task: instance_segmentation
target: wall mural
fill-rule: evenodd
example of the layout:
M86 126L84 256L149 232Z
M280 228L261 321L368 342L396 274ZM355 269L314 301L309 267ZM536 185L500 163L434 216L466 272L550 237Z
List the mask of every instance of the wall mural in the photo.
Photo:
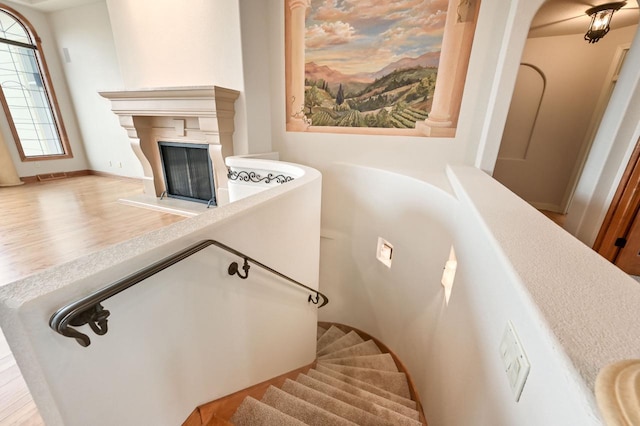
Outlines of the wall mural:
M287 0L285 23L287 27L287 97L291 104L288 112L291 118L301 120L307 127L288 126L288 130L321 131L316 127L331 127L327 131L345 132L346 128L370 129L363 133L376 133L375 129L412 130L412 134L429 134L420 130L438 108L434 103L437 87L444 78L437 75L441 66L444 35L459 45L469 26L475 27L475 14L478 4L473 0L446 0L293 0ZM449 128L447 136L453 136L457 119L452 120L451 110L441 126ZM446 66L447 78L455 80L457 76L456 67ZM467 35L469 48L463 53L465 76L471 40ZM459 51L448 59L460 63ZM304 35L300 29L300 20L304 12ZM303 36L303 43L294 39ZM446 18L453 11L455 16ZM388 130L379 133L389 134ZM299 76L302 71L304 79Z

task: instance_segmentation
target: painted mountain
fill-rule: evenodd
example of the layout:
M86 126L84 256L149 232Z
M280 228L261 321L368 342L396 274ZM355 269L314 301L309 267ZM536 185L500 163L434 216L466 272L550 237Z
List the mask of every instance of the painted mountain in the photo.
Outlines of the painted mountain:
M381 127L414 128L416 121L424 120L428 116L435 87L440 52L430 52L415 58L404 58L388 65L375 72L366 73L346 74L325 65L319 65L314 62L308 62L305 67L305 114L311 119L314 126Z

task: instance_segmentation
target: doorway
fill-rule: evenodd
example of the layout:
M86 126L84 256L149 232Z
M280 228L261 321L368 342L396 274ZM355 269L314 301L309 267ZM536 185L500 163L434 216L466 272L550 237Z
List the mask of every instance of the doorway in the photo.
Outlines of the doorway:
M630 3L613 18L611 31L596 44L589 44L582 38L590 19L584 12L584 4L569 0L550 0L541 7L533 21L525 48L493 176L499 181L536 208L562 214L567 212L578 180L626 53L637 29L638 9Z

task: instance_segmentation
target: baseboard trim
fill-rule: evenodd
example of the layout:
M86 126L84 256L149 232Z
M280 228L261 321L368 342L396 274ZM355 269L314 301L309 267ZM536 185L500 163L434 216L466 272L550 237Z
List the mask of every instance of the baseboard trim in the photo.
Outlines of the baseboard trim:
M38 174L40 175L20 177L23 182L28 184L51 180L56 179L62 179L81 176L86 176L91 174L91 170L79 170L75 171L57 172ZM47 178L47 176L51 176L51 178ZM63 175L65 176L58 176Z
M46 181L64 179L68 178L93 175L94 176L113 178L124 180L133 181L138 183L142 183L144 179L140 178L128 177L110 173L87 169L82 170L59 172L45 173L32 176L19 177L21 181L27 184L36 183Z
M133 177L123 176L111 173L100 171L93 170L89 170L90 174L90 175L94 175L96 176L113 178L141 183L143 182L143 178L137 178Z

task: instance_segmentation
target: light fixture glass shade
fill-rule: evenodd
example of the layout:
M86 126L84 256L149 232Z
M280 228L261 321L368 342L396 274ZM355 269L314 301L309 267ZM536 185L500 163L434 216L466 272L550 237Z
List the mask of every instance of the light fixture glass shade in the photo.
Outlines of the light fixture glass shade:
M626 4L626 0L622 2L610 3L588 9L585 13L591 17L591 22L588 30L584 37L584 39L590 43L596 43L610 31L610 23L614 12L618 10Z

